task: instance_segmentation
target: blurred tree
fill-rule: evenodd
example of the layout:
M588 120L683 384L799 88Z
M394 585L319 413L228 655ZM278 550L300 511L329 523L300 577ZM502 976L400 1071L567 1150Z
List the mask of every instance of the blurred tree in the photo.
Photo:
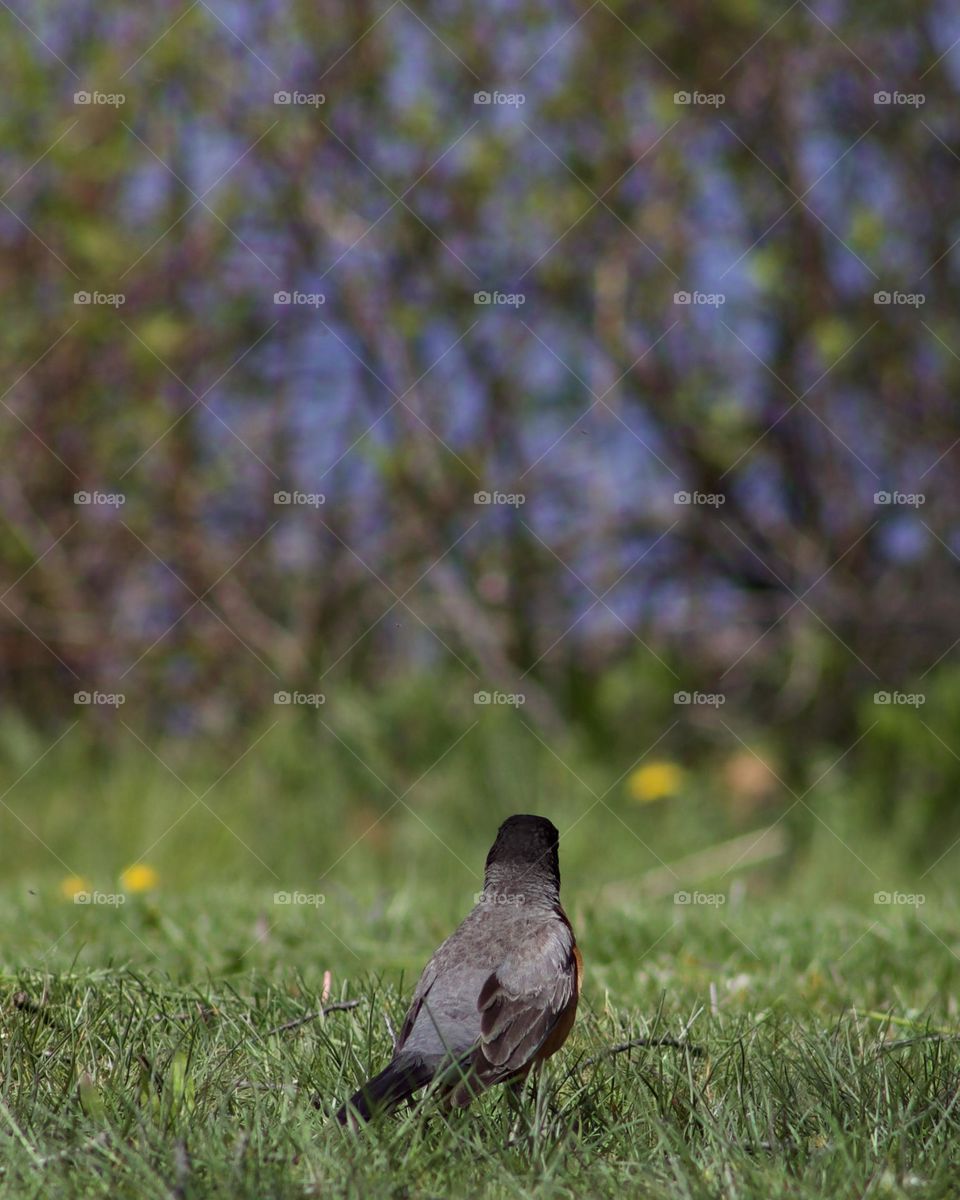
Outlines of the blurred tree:
M5 686L33 713L57 712L79 688L118 690L180 728L225 729L287 687L335 687L338 674L373 684L414 667L527 694L533 719L552 727L566 714L590 720L608 670L644 662L665 689L701 686L797 727L840 738L852 730L855 695L919 675L954 649L958 498L957 72L956 17L932 2L780 7L760 0L567 8L529 1L471 11L449 4L288 3L128 7L82 1L68 12L47 2L1 14L7 101L0 117L4 383L0 628ZM476 492L521 493L520 505L476 503ZM123 505L75 502L79 492L123 494ZM895 492L925 495L923 507L874 499ZM298 491L325 502L278 504L274 494Z

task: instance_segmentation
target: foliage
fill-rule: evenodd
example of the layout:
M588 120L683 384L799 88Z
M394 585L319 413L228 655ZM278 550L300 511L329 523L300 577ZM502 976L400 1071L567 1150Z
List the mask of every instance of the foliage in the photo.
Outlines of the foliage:
M427 664L453 666L467 683L524 692L539 728L555 731L566 717L598 728L606 671L629 655L663 672L664 701L679 687L722 690L738 708L848 746L862 689L908 685L950 649L954 634L958 306L954 229L956 88L952 27L936 3L835 6L601 4L576 15L535 1L492 10L282 1L254 7L75 5L68 21L49 3L7 21L2 287L16 298L0 331L0 349L11 368L0 435L7 471L0 486L4 684L54 727L77 690L120 692L151 724L210 736L264 711L276 689L332 690L350 680L373 686ZM873 503L879 490L925 494L922 508ZM914 95L922 79L923 107L876 103L878 88ZM74 504L77 491L124 495L123 507ZM324 505L275 505L275 492L324 494ZM474 304L476 291L524 295L523 306ZM723 306L675 304L678 290L725 296ZM523 495L522 506L474 504L477 491ZM879 290L923 296L923 306L873 303ZM276 291L324 295L315 305L276 305ZM123 99L122 104L71 104L77 88ZM315 104L274 104L277 90L324 96ZM723 96L723 105L675 103L677 91ZM475 92L498 90L524 104L475 104ZM101 292L124 304L74 304L75 292ZM713 505L675 504L676 491L715 497Z

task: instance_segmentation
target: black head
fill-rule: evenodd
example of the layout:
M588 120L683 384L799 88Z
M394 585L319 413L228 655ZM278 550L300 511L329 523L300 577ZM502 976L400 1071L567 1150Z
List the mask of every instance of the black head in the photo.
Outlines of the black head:
M541 878L559 887L558 831L549 819L529 814L518 814L508 818L500 827L486 861L488 875L492 867L499 875L504 871L519 871L533 879Z

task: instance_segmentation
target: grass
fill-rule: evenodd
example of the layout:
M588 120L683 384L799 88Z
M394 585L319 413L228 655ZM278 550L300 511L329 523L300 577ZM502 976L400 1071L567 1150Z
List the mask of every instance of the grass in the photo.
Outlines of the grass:
M7 795L0 858L5 883L0 892L0 1196L115 1197L489 1196L494 1197L943 1197L957 1195L960 1161L960 915L948 859L924 877L842 803L848 780L809 798L832 828L796 812L782 818L783 844L777 858L742 870L723 858L727 839L773 823L790 806L785 796L756 812L726 811L707 777L691 776L676 798L640 807L617 784L595 803L623 769L563 748L564 764L512 725L498 722L476 731L396 804L439 753L331 738L305 746L299 733L266 738L196 805L194 801L233 761L152 746L167 766L134 742L105 756L85 737L47 756ZM565 901L584 950L588 975L573 1037L515 1113L497 1091L452 1119L421 1105L352 1135L328 1124L325 1115L386 1059L414 980L426 957L471 905L484 855L499 819L521 807L546 812L561 826ZM142 859L158 870L159 886L116 903L77 905L59 893L64 875L79 874L105 896L117 896L120 869ZM717 861L677 885L723 902L682 905L650 884L661 870L711 846ZM43 740L8 749L10 784L43 751ZM878 889L925 892L920 907L874 905ZM687 1048L615 1047L665 1035L687 1043ZM298 890L323 902L276 905L274 892ZM359 745L384 785L379 789L353 758ZM355 1000L356 1006L311 1018L323 1004Z

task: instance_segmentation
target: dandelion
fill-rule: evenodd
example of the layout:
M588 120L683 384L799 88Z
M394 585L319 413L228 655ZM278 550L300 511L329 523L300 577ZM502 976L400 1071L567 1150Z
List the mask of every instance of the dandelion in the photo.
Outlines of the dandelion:
M137 863L123 870L120 877L121 883L125 890L133 893L146 892L156 887L159 881L159 876L155 869L144 863Z
M637 767L629 776L627 780L628 791L633 799L640 803L648 803L674 795L680 790L684 777L683 769L676 764L666 761L656 761Z
M90 885L88 881L79 875L70 875L63 880L59 886L60 893L64 898L72 900L78 895L90 891Z

